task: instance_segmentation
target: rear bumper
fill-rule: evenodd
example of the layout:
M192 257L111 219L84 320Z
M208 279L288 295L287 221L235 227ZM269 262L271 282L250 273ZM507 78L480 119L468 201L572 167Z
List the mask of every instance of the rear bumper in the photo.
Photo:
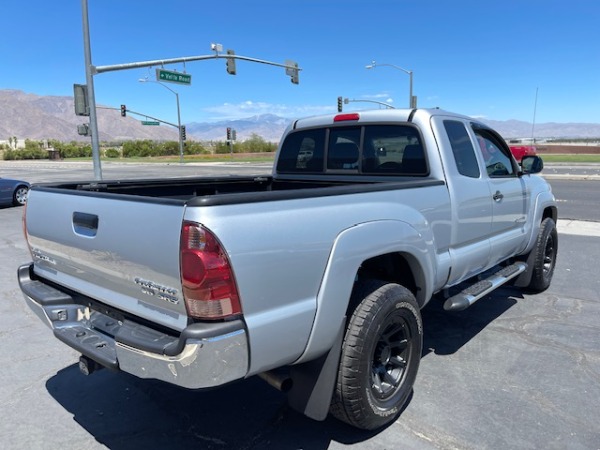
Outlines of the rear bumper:
M19 283L27 303L40 319L50 327L57 338L89 358L108 368L124 371L139 377L157 379L186 388L195 389L215 387L246 376L249 364L247 335L243 320L215 323L196 323L189 326L177 336L167 331L153 328L91 299L72 292L63 291L32 276L32 265L23 265L18 270Z

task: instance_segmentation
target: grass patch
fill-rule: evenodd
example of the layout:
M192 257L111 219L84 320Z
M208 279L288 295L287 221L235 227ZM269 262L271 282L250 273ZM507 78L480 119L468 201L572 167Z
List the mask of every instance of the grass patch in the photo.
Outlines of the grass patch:
M600 154L540 154L540 155L544 162L551 163L600 163Z

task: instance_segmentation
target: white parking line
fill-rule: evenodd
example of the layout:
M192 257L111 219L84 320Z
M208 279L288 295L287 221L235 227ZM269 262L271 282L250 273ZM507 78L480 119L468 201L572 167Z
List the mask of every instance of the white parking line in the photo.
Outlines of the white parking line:
M600 222L583 221L577 220L559 219L557 225L558 233L563 234L576 235L583 236L600 237Z

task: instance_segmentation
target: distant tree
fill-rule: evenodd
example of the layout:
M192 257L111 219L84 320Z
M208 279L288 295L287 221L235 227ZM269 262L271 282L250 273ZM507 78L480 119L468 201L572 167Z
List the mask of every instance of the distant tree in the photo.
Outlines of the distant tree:
M267 141L263 138L255 133L251 133L251 137L243 141L241 151L253 153L264 152L272 152L276 150L276 144Z
M215 153L218 154L223 154L230 153L230 149L228 144L227 143L222 141L218 141L215 145ZM234 147L234 152L235 150L235 145Z
M195 155L211 153L209 151L205 149L203 145L199 142L193 141L189 140L191 141L186 141L184 149L184 153L187 155Z
M25 149L30 150L37 150L41 149L42 145L43 144L39 141L37 141L29 139L25 139Z

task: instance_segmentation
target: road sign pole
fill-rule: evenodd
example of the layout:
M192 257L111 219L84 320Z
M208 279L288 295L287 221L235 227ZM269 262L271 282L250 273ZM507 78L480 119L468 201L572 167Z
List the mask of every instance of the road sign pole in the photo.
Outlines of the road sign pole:
M88 100L90 122L89 123L89 129L91 137L92 152L92 156L94 172L94 176L96 180L102 180L102 172L99 148L99 141L97 121L95 98L93 76L89 28L88 7L87 0L82 0L83 37L84 41L84 51Z
M183 164L184 160L184 151L182 134L181 129L180 105L179 101L179 97L177 92L175 92L177 106L178 124L179 140L180 160L180 164Z

